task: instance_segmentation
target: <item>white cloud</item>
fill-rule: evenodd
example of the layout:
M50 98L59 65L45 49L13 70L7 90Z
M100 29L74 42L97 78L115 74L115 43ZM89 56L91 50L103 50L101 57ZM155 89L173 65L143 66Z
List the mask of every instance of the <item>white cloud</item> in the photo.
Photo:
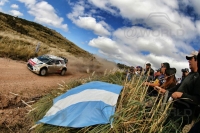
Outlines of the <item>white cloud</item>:
M25 4L29 10L28 13L35 17L34 21L51 26L62 29L62 30L66 31L68 30L68 26L67 24L63 24L64 19L61 17L60 17L57 15L55 10L54 7L45 1L36 2L35 0L19 0L20 2L25 3Z
M110 35L110 32L108 30L112 28L106 23L107 22L101 21L97 22L97 20L89 14L84 13L85 7L83 6L84 4L83 2L79 3L76 4L73 8L73 12L68 14L67 13L67 17L71 20L72 20L73 23L80 27L85 29L92 30L95 34L99 35L106 36ZM89 13L93 13L95 12L91 12Z
M113 40L109 38L104 37L100 37L90 40L89 45L98 48L100 53L107 57L108 58L114 60L119 60L131 66L136 66L140 65L141 66L145 66L146 62L148 62L152 63L152 67L155 69L159 68L161 63L164 62L169 62L171 66L171 67L175 67L177 70L177 75L181 77L181 71L178 71L184 68L188 68L188 64L185 59L185 54L181 52L179 54L177 48L173 46L173 45L171 41L165 42L165 44L161 44L163 40L159 40L155 43L154 44L155 40L153 42L147 38L140 38L133 40L126 41L126 45L121 43L128 39L122 35L124 41L119 39L119 34L123 34L123 30L122 33L118 33L121 31L116 31L119 32L114 35L118 34L118 35L117 39ZM150 51L150 54L145 55L140 51Z
M28 8L32 8L30 7L33 6L36 4L36 0L17 0L22 3L24 3Z
M112 14L117 14L117 11L116 10L111 8L112 3L111 5L109 1L110 0L90 0L88 1L97 7L99 7L99 8L107 11L111 13Z
M191 52L195 48L188 43L194 40L196 36L200 34L200 22L198 21L195 23L192 17L185 16L185 15L179 12L179 8L183 8L184 7L179 7L180 1L171 0L167 1L153 0L155 1L127 0L98 0L89 0L90 4L91 4L113 15L117 15L123 18L127 19L132 22L133 26L132 27L122 27L113 32L112 39L99 37L90 41L89 45L98 48L100 53L105 55L109 58L110 57L117 59L123 59L124 62L134 66L143 64L147 61L152 63L154 68L158 68L161 62L169 62L171 66L177 68L177 72L180 77L181 73L180 70L183 68L187 68L188 64L185 58L185 55ZM185 7L190 3L188 0L184 0L180 3ZM115 49L118 51L120 48L120 53L116 53L111 50L107 50L108 46L104 46L108 44L110 48L108 49ZM200 5L196 0L192 0L196 5ZM134 26L136 24L144 25L142 26ZM109 39L110 43L107 43ZM116 44L114 45L110 45L111 44ZM118 56L115 55L118 54Z
M16 9L20 8L19 7L17 4L13 4L12 3L11 8Z
M2 6L7 2L10 0L0 0L0 6Z
M111 55L117 55L121 53L117 44L118 43L114 41L109 38L103 37L99 37L95 39L92 39L89 43L90 46L96 47L98 48L105 53L109 53Z
M151 1L131 0L99 0L101 1L93 0L89 0L90 3L99 8L106 11L113 10L115 9L114 14L118 14L118 15L131 21L132 21L133 25L136 24L144 24L147 26L151 27L152 29L159 30L164 28L168 30L172 31L174 37L174 35L178 38L180 37L186 39L192 39L195 35L195 29L194 24L191 19L192 18L184 16L178 12L178 1L174 0L164 1L157 0ZM179 34L184 34L180 36L176 35ZM184 3L188 4L186 0Z
M169 0L165 1L162 1L163 3L170 7L174 9L178 9L178 2L175 0Z
M97 23L95 18L91 17L80 17L74 21L73 22L78 26L82 28L87 29L94 31L95 34L100 35L110 35L110 32L106 29L105 29L101 23Z
M9 12L14 16L23 16L23 13L20 12L16 10L10 10Z

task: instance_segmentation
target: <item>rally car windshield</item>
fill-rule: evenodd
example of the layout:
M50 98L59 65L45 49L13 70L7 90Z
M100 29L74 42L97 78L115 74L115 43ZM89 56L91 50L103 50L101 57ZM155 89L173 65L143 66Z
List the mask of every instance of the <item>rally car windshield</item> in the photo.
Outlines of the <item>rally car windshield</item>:
M45 63L47 63L50 59L46 56L40 56L38 57L37 58L37 59Z

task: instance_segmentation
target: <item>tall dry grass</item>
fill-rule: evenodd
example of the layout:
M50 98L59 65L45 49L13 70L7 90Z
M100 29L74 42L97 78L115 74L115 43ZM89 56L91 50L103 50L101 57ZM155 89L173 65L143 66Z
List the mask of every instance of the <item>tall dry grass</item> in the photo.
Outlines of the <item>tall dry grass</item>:
M104 75L100 76L91 75L89 78L80 80L74 81L69 84L65 84L61 85L61 89L56 90L49 94L34 105L36 109L28 116L32 121L33 123L41 119L49 109L52 105L52 99L72 88L84 83L96 80L116 84L123 85L124 87L120 95L116 106L116 110L115 114L110 118L113 119L112 127L110 124L101 125L97 125L83 128L76 129L76 128L61 127L43 124L38 125L33 131L36 132L52 132L59 133L57 132L70 133L100 133L134 133L132 132L141 133L150 133L167 132L170 127L163 127L162 125L166 118L170 107L171 103L169 102L165 104L163 102L163 96L157 98L157 102L154 102L152 108L147 108L145 105L146 101L152 99L146 95L147 87L142 85L143 81L141 77L135 77L129 82L127 82L122 73L116 70L114 70L109 72L105 72Z
M34 45L28 42L22 40L12 39L14 38L4 37L0 36L0 57L4 57L13 59L17 60L21 60L26 61L30 58L36 56L35 53L35 51L36 45ZM49 49L47 48L49 47L43 46L42 45L38 53L37 54L37 55L41 55L47 53L48 53Z

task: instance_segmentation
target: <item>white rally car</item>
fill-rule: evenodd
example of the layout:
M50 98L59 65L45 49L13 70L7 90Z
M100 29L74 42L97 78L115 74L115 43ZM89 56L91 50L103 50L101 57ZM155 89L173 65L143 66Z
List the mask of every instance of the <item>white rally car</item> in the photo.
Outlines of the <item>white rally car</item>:
M59 57L52 55L43 55L41 56L29 59L27 63L27 65L28 69L35 73L40 75L43 76L44 76L48 73L60 73L61 75L65 75L65 74L67 70L67 64L68 60L67 59L63 57Z

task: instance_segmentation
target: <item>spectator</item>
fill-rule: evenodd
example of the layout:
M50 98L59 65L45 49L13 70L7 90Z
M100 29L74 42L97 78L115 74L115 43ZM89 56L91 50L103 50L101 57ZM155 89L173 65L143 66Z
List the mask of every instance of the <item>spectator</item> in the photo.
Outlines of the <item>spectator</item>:
M136 76L140 76L142 73L143 68L141 66L137 66L136 69Z
M158 78L161 74L161 69L159 67L159 70L158 68L154 74L154 82L157 78L158 80Z
M188 133L200 133L200 119L198 122L197 120L197 124L196 122L193 127L192 127ZM197 57L198 73L200 74L200 68L199 70L200 66L200 49ZM196 110L196 114L197 112L196 116L198 117L199 116L200 118L199 114L200 116L199 112L200 114L200 107L199 105L197 109Z
M193 51L190 55L186 56L187 61L188 60L191 71L181 84L174 87L168 90L172 93L171 97L175 100L173 104L173 109L171 110L169 115L164 124L164 126L167 124L174 124L171 126L171 130L178 131L176 130L182 131L182 129L185 125L190 124L192 120L194 115L195 109L200 102L200 77L198 71L197 60L197 56L198 52L197 51Z
M182 83L185 78L189 73L189 69L187 68L181 70L182 74L182 78L181 81Z
M159 93L155 90L154 89L155 86L160 86L164 83L165 79L164 80L165 70L170 68L170 67L169 63L165 62L166 63L161 63L161 75L157 78L159 79L156 79L153 83L147 82L146 82L143 84L149 86L147 92L148 95L151 96L157 96L158 94Z
M153 81L154 77L154 71L151 67L151 64L149 63L146 64L146 68L144 74L146 77L147 75L147 82Z
M165 72L165 79L166 81L159 87L160 86L155 86L155 89L160 92L163 93L167 92L165 91L175 86L176 84L176 76L175 78L176 70L175 72L174 68L168 68L170 69L166 69Z
M176 72L174 68L168 68L170 69L166 69L165 72L165 79L166 81L159 87L160 86L155 86L154 89L160 93L163 94L167 91L165 90L167 90L175 86L176 84L176 78L175 76ZM157 101L155 101L153 100L157 98L156 97L152 97L151 100L146 103L146 107L152 107L154 103L154 102L158 102L159 100L158 98Z
M134 74L135 73L134 68L135 67L131 66L127 74L127 79L129 82L132 78Z

